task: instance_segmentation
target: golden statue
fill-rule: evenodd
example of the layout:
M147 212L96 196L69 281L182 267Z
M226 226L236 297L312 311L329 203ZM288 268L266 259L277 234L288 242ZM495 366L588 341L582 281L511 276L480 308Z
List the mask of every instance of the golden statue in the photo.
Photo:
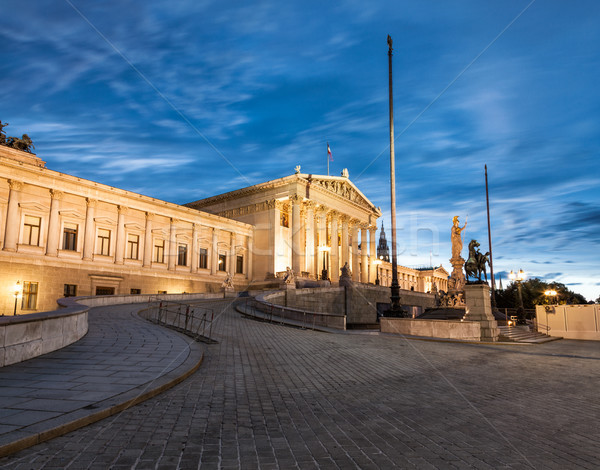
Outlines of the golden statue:
M452 255L452 259L457 259L461 258L461 253L463 245L462 236L462 232L467 225L467 219L462 229L459 224L459 216L453 216L453 225L451 229Z

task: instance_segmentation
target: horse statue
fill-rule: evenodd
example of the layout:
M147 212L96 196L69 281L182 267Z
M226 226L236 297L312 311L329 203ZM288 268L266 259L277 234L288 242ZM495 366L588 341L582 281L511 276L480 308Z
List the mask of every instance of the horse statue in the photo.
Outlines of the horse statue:
M465 264L465 272L467 280L471 277L476 278L480 281L482 281L482 272L485 277L485 281L487 282L486 264L489 264L489 252L482 254L479 250L480 244L475 240L471 240L468 247L469 249L469 257Z

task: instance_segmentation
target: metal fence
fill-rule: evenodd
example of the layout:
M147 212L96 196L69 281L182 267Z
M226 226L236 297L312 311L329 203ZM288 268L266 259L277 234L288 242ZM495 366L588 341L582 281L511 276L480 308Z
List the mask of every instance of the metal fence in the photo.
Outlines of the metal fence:
M155 301L151 299L148 308L143 316L148 320L155 323L175 329L192 337L198 341L209 342L215 342L212 338L212 329L214 318L214 309L202 307L194 304L163 300Z

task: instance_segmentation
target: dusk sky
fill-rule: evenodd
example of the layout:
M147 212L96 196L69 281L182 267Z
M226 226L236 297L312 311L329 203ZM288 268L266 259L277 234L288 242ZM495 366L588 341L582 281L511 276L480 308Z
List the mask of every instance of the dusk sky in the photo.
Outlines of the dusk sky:
M464 256L469 239L476 238L487 252L484 164L488 166L495 271L507 286L507 272L522 268L529 276L563 283L592 300L600 296L600 3L596 0L567 2L558 0L424 1L260 1L177 1L3 0L0 18L0 117L9 135L29 134L48 168L181 204L291 174L298 164L304 173L326 174L326 142L333 152L332 176L348 168L351 180L384 214L382 221L390 239L388 89L387 34L393 37L399 263L407 266L442 265L450 272L450 228L454 214L467 221Z

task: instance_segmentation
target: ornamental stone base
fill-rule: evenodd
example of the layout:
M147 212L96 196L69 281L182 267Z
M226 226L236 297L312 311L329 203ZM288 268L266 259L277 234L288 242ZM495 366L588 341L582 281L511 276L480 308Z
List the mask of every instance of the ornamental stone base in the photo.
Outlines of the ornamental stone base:
M497 322L493 317L489 292L490 288L485 282L481 284L466 284L464 288L465 293L466 313L462 320L467 321L476 321L480 323L481 327L481 341L498 341L499 331Z

